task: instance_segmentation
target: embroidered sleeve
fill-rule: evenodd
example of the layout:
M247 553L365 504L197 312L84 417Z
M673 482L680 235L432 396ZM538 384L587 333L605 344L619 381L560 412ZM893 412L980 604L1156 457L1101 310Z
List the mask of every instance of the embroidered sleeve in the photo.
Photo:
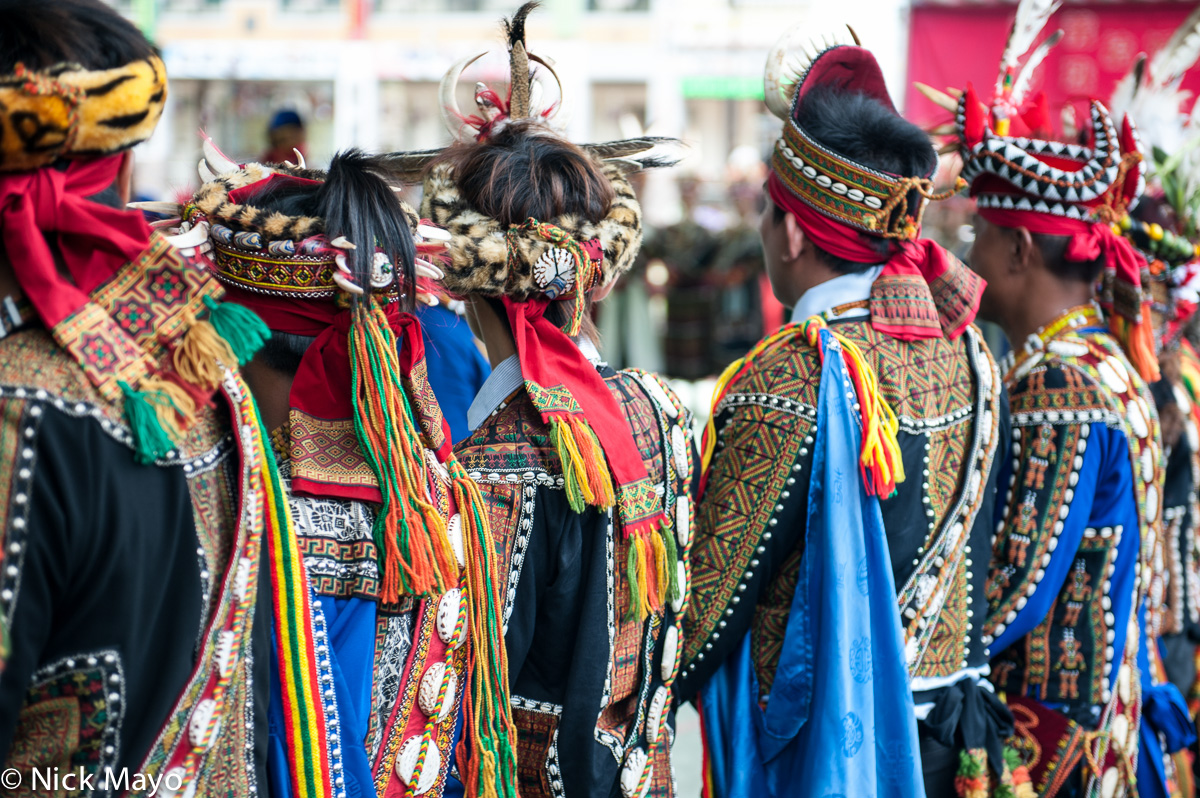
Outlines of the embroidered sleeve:
M681 700L689 700L741 641L751 626L757 604L786 561L803 546L807 509L808 475L816 416L815 387L820 375L812 362L793 362L780 371L802 376L786 393L764 384L772 367L770 361L731 389L718 409L716 449L697 514L697 532L691 553L692 586L684 623L684 663L677 686Z
M1031 631L1048 613L1065 582L1088 523L1104 456L1099 440L1091 434L1094 426L1104 433L1103 400L1097 389L1076 371L1052 367L1035 372L1014 389L1011 400L1011 461L1005 495L995 538L986 589L990 612L985 628L985 641L992 637L991 650L994 655Z

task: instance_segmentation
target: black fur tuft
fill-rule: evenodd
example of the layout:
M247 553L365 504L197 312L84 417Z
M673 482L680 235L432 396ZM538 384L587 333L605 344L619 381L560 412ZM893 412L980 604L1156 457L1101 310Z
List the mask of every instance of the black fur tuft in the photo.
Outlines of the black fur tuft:
M511 20L506 18L503 22L509 49L518 43L524 44L526 36L525 31L525 25L526 19L530 13L540 7L541 3L534 0L521 6Z

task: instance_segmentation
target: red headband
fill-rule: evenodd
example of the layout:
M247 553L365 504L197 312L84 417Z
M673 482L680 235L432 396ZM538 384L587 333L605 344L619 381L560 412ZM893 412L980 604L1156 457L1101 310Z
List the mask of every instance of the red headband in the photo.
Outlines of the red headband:
M883 271L872 287L871 301L872 325L881 332L900 340L943 337L957 338L975 318L985 282L929 239L890 242L890 255L882 255L867 243L866 234L835 221L816 210L790 192L773 170L768 179L768 192L777 206L793 215L806 234L824 251L852 262L874 264L886 258Z
M1032 211L978 207L977 213L989 223L1008 228L1022 227L1035 234L1066 236L1070 239L1064 258L1072 262L1088 262L1103 257L1107 269L1112 270L1114 277L1114 300L1109 317L1110 329L1119 340L1137 371L1148 381L1157 381L1159 374L1153 340L1149 303L1142 295L1140 274L1147 263L1126 238L1115 233L1107 223L1083 221Z

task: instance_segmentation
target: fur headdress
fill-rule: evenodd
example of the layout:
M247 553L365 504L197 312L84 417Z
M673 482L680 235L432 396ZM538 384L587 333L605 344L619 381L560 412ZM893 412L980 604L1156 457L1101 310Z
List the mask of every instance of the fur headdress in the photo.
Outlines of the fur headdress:
M631 538L629 569L639 575L633 586L633 604L642 614L661 606L675 588L654 576L675 573L674 550L661 505L623 415L603 380L570 339L580 332L588 291L611 283L631 267L641 241L641 211L625 175L631 171L665 163L651 152L663 139L642 138L584 147L616 194L604 218L595 224L571 215L504 225L469 204L463 197L451 162L435 163L438 152L388 155L390 168L397 174L424 174L425 190L421 213L451 233L445 287L454 294L500 297L507 309L529 398L547 424L563 466L567 495L575 512L583 512L587 507L618 508L617 517L626 536ZM453 92L463 69L483 54L467 57L450 68L441 84L442 113L447 125L461 146L485 146L509 124L520 121L537 125L532 135L562 138L551 124L562 103L543 107L532 64L539 64L555 77L551 61L530 52L525 40L525 19L539 4L526 2L504 26L509 54L510 84L505 97L482 83L476 85L477 116L460 113ZM560 329L545 318L546 307L555 300L571 301L570 319Z
M104 70L86 70L77 64L64 63L42 71L33 71L18 63L12 75L0 76L0 171L25 171L48 165L61 156L97 158L127 149L149 138L161 116L167 96L167 75L162 61L154 55L116 68Z

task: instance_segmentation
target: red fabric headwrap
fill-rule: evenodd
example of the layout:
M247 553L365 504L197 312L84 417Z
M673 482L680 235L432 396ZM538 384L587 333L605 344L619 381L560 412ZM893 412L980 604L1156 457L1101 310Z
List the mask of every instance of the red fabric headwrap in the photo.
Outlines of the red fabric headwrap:
M883 286L894 283L909 289L920 290L920 284L924 284L924 297L906 297L911 304L926 302L936 307L936 324L927 319L918 324L919 309L896 312L897 297L883 295L873 287L871 301L872 325L881 332L900 340L959 336L976 317L985 282L956 261L939 245L928 239L890 242L890 253L875 286ZM768 179L768 191L775 204L795 217L805 233L823 250L835 256L857 263L878 264L882 256L864 240L862 232L833 220L813 208L792 193L775 173L771 172ZM935 282L947 280L953 271L959 282L953 291L934 290Z
M351 364L348 337L353 314L349 308L339 308L334 301L317 301L262 295L227 285L227 299L253 309L272 331L316 338L304 353L292 384L288 406L312 417L328 421L353 419L355 415ZM406 381L412 376L415 365L424 362L423 336L419 322L412 314L401 313L393 303L384 310L389 323L400 341L399 364ZM296 492L319 497L330 497L381 502L379 489L318 483L296 477L292 486ZM438 439L443 442L437 453L440 461L445 461L450 453L450 432L440 414L425 414L415 396L411 398L414 413L430 441ZM432 424L441 425L442 435L438 438Z
M644 492L652 487L638 448L622 410L603 379L570 338L543 315L551 301L541 297L519 302L504 296L505 305L526 386L544 418L573 412L582 415L597 437L610 470L617 483L620 503L625 516L621 521L627 535L651 528L663 520L660 510L644 501ZM536 398L535 394L552 397L554 407L550 410Z
M1141 290L1141 272L1146 262L1126 237L1115 234L1108 224L1071 219L1039 212L989 208L978 208L979 215L990 223L1007 228L1025 227L1030 233L1071 237L1064 257L1070 262L1087 262L1103 257L1106 267L1115 271L1114 294L1125 294L1116 296L1109 320L1110 328L1122 345L1132 363L1145 380L1156 381L1159 376L1154 346L1149 304Z
M72 161L65 171L49 167L28 172L0 173L0 231L6 252L21 254L13 259L15 276L23 291L47 327L51 329L87 303L89 294L129 262L136 260L149 246L150 230L141 213L112 208L85 199L108 188L116 179L124 154L99 159ZM70 278L60 275L53 253L45 237L53 234Z

